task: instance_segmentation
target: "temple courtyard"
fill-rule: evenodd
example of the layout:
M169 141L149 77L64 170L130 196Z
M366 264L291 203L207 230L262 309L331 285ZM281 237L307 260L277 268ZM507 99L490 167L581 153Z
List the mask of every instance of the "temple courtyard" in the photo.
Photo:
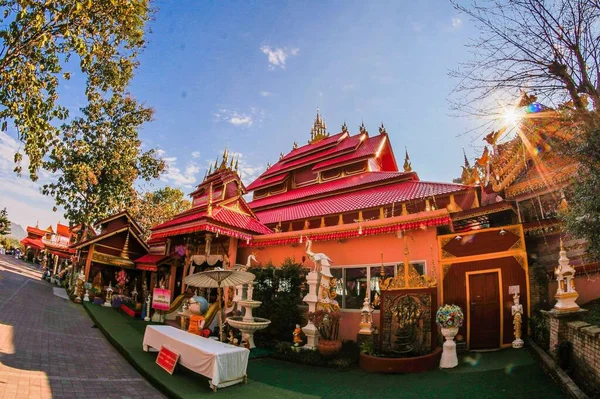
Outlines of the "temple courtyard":
M249 383L222 389L213 394L206 378L177 367L172 377L155 364L156 353L142 352L142 339L146 322L128 317L120 311L93 305L79 306L62 297L61 291L40 279L41 273L37 267L0 254L0 398L164 398L159 390L171 397L194 398L213 396L224 397L333 398L388 397L417 398L561 398L565 396L526 349L466 354L461 356L458 368L414 374L392 375L364 373L357 367L348 371L340 371L329 368L305 366L264 357L251 357L248 367Z

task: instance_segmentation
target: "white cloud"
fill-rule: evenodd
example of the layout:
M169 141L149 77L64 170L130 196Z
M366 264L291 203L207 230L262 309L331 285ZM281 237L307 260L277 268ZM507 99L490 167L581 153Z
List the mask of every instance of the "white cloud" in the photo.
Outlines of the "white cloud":
M267 55L269 64L269 70L274 70L277 68L285 69L286 63L287 58L291 56L295 56L299 54L299 48L294 48L288 49L287 47L279 48L274 48L268 45L264 45L260 47L261 52Z
M355 84L351 83L347 83L349 84L344 84L342 88L343 90L348 91L355 89Z
M220 109L212 114L218 122L226 122L231 124L235 126L247 127L251 127L256 123L262 122L265 116L265 111L259 108L253 107L249 107L248 111L242 112L236 110Z
M456 29L460 28L462 25L462 21L461 19L457 17L453 17L452 20L452 26Z
M192 157L196 159L200 157L200 153L199 151L195 151L191 153Z
M266 165L258 165L250 164L247 160L242 153L236 152L230 152L230 157L232 156L239 159L238 172L242 179L245 185L248 185L252 182L261 174L266 170Z
M261 96L266 97L272 96L273 93L272 93L268 91L261 91L260 94Z
M198 182L198 174L201 168L194 162L188 162L183 171L177 164L177 157L172 156L168 157L163 157L167 167L165 172L161 175L160 180L167 183L172 183L178 187L191 188Z
M52 198L41 194L40 189L43 184L52 180L55 176L45 171L38 172L40 179L36 182L30 181L28 173L29 159L24 154L22 164L23 172L21 177L14 173L14 154L21 149L21 143L4 132L0 132L0 208L7 208L9 219L25 228L29 225L35 225L38 220L41 226L55 225L58 221L66 222L63 215L64 211L59 208L57 212L53 212L54 202Z

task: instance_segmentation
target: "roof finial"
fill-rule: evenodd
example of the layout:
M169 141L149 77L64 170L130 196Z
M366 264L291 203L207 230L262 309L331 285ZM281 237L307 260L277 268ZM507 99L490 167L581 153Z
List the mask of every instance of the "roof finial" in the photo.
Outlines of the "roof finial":
M233 170L234 166L234 162L235 156L232 156L230 162L229 169L232 170Z
M215 172L217 171L218 167L218 155L215 161L214 168Z
M461 149L463 149L464 163L465 168L470 168L470 164L468 159L466 155L464 147Z
M360 126L359 127L359 132L362 133L368 133L364 124L364 121L362 121Z
M279 160L282 160L284 157L284 153L282 152L280 152Z
M408 151L407 152L407 147L405 147L405 159L403 167L405 172L411 172L412 170L412 168Z
M224 169L227 167L228 159L228 155L229 157L227 146L225 146L224 152L223 152L221 164L219 169Z
M379 133L382 134L387 134L387 132L384 126L383 122L382 120L381 126L379 128Z
M239 157L239 153L238 156L236 158L234 168L236 172L238 171Z
M270 160L268 163L267 161L267 171L270 167L271 169L272 164L271 166Z
M321 140L324 138L329 137L329 133L326 132L326 124L320 114L318 106L317 108L317 114L312 128L311 129L311 139L309 140L309 144L312 144Z
M121 253L121 258L128 259L129 259L128 249L129 245L129 240L130 234L128 229L124 245L123 246Z
M297 149L299 146L297 142L295 140L293 143L293 150Z
M348 128L346 123L345 120L341 128L341 129L343 133L347 133L348 132Z

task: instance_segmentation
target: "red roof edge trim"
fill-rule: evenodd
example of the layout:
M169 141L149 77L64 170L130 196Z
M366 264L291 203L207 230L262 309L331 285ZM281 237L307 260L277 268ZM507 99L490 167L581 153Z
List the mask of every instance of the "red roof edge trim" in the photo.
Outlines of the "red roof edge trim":
M318 234L308 234L304 237L314 241L327 241L343 239L356 238L366 236L395 233L400 230L413 230L452 224L449 215L421 221L416 221L404 223L399 223L391 225L358 229L354 227L352 230ZM299 243L299 237L288 237L290 238L275 239L267 241L249 242L238 242L239 247L265 247L274 246L295 244Z

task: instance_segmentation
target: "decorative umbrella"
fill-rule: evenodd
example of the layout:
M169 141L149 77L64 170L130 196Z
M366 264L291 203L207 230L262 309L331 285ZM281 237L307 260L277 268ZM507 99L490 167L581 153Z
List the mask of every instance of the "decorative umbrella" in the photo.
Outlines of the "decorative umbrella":
M217 288L218 292L219 316L219 330L220 340L223 341L222 320L221 287L235 286L247 283L255 279L255 275L253 273L231 270L225 270L217 267L216 269L208 271L196 273L188 276L183 279L184 283L187 285L203 288Z

